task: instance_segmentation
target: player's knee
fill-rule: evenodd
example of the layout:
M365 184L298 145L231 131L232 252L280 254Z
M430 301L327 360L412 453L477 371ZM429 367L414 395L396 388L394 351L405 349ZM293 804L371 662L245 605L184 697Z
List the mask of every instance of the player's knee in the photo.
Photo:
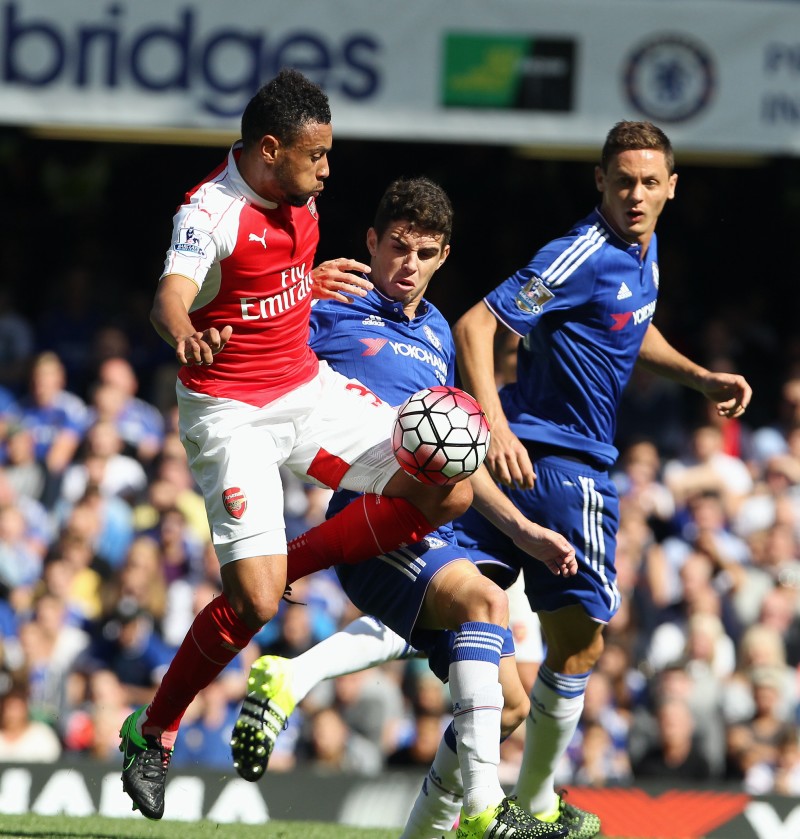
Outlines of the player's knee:
M238 617L249 627L253 629L259 629L275 617L279 606L279 598L268 591L257 591L233 599L229 598L232 606Z
M482 576L476 576L469 580L461 591L466 620L483 622L505 627L508 626L509 609L507 596L505 592L488 579Z

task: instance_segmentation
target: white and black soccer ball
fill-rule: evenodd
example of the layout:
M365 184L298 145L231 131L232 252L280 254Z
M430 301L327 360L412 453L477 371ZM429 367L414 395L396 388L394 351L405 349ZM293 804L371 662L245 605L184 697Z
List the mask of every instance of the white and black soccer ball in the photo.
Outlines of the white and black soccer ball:
M453 484L466 478L478 469L485 458L490 440L490 429L485 415L478 402L470 395L459 388L448 386L435 386L415 393L399 407L393 430L392 442L395 455L402 469L423 483L442 486Z

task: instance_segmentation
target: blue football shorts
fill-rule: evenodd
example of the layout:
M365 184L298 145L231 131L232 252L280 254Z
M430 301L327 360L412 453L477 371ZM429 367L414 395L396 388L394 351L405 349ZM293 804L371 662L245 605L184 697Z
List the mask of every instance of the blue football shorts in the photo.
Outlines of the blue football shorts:
M523 571L527 596L533 610L551 612L570 605L580 604L591 618L606 624L619 608L620 597L616 584L615 552L619 515L619 503L616 487L607 472L576 461L556 456L546 456L535 461L536 480L532 490L501 488L528 519L562 534L574 546L579 567L576 575L566 578L552 574L544 564L516 547L511 540L471 509L453 525L460 545L468 550L476 562L495 560Z
M427 654L431 670L443 681L447 681L450 653L455 635L453 631L420 628L416 626L430 583L437 572L454 561L463 560L473 561L470 552L457 544L452 528L442 527L418 543L383 554L356 565L338 565L335 569L343 589L354 605L365 614L375 616L419 651ZM508 632L502 652L503 656L514 655L513 637ZM492 561L491 566L496 567L499 563Z

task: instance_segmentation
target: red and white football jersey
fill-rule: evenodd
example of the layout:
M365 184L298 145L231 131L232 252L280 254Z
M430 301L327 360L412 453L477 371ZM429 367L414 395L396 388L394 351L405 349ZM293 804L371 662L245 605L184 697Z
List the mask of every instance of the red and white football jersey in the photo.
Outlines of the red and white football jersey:
M243 180L235 164L241 149L241 140L231 148L226 162L189 192L174 218L173 236L162 275L179 274L193 280L200 289L189 314L196 329L233 327L232 337L210 366L182 366L178 377L189 389L217 397L233 398L256 406L263 406L315 377L319 362L308 344L313 260L319 239L318 220L314 198L301 208L271 203L254 193Z

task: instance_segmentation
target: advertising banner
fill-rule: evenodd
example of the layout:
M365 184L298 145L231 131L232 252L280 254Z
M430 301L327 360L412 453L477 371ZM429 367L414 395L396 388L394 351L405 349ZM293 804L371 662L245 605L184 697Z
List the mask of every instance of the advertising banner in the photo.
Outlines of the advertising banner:
M231 772L172 767L166 790L165 807L167 819L188 822L206 819L213 822L261 824L274 820L329 822L360 827L403 828L419 789L420 772L397 770L370 777L341 773L315 773L311 771L271 772L263 784L248 783ZM795 839L800 835L800 804L795 798L783 796L750 796L734 788L675 789L665 785L630 788L568 788L570 801L601 816L604 837L615 839ZM52 765L0 765L0 812L7 815L92 816L143 819L131 810L131 801L122 791L119 768L87 761Z
M521 144L560 149L596 147L612 122L622 119L650 119L662 125L685 152L800 154L800 4L780 2L725 2L721 0L603 0L408 0L400 6L376 0L306 0L290 4L269 0L229 0L225 4L159 0L104 3L95 0L8 0L0 3L0 122L25 126L87 126L99 129L228 131L235 134L242 107L259 85L287 64L298 68L323 86L332 100L337 137L492 144Z

